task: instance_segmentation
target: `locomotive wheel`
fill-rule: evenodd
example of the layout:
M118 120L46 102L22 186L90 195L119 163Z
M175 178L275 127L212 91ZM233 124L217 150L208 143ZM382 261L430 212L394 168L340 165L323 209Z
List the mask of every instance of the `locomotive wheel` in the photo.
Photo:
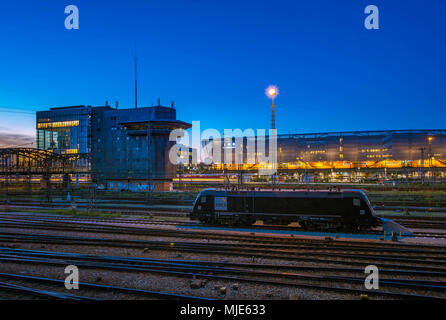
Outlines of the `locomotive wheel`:
M318 231L318 229L317 225L316 225L312 223L308 223L306 227L306 230L311 231Z
M220 221L217 220L213 218L210 218L207 220L207 224L211 226L219 226L221 224Z
M253 222L248 220L240 220L237 225L239 226L246 227L252 226Z
M355 231L355 227L354 226L349 224L346 224L341 227L342 228L342 232L351 232Z
M231 220L228 224L229 227L234 227L239 226L239 221Z
M364 225L360 225L358 228L359 231L365 232L370 231L371 227L370 229L370 226Z

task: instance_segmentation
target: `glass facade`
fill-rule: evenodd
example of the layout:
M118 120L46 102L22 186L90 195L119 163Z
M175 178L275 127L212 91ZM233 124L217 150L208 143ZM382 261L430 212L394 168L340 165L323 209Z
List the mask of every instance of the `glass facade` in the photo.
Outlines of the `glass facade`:
M446 130L392 130L387 131L372 131L302 134L277 135L277 159L279 168L288 169L298 169L303 168L307 169L384 168L427 167L437 167L442 168L446 167ZM242 145L244 164L243 169L257 170L257 166L253 166L247 162L247 152L246 139ZM233 168L238 170L238 166L225 166L229 169ZM216 146L221 145L216 139ZM262 154L255 153L257 157ZM261 160L255 163L260 164ZM224 148L220 153L223 154Z
M89 153L91 148L89 140L90 120L90 114L89 116L90 107L82 106L76 106L72 107L52 108L48 111L37 112L36 118L37 140L37 149L50 150L57 153L66 154Z

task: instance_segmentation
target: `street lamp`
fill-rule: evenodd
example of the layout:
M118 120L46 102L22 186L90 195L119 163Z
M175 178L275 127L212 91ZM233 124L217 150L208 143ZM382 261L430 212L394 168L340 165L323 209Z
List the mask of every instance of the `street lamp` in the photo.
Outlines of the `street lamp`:
M276 95L277 91L276 87L272 86L270 86L269 88L268 86L267 92L270 97L274 98L274 95Z
M272 114L271 125L271 129L275 129L275 110L274 99L279 93L279 91L277 87L273 85L267 87L265 91L266 95L270 98L272 99Z
M433 137L431 136L428 137L429 147L429 165L429 182L431 182L433 176L432 167L432 161L433 163L432 156L432 145Z
M271 129L276 129L275 126L275 114L274 97L278 95L279 91L277 87L273 85L266 87L265 94L272 99L272 106L271 125ZM274 172L272 176L273 178L273 186L275 185L276 175L275 175L277 168L277 166L276 161L273 161L272 166L273 166L273 170ZM277 152L276 150L276 154L277 156Z

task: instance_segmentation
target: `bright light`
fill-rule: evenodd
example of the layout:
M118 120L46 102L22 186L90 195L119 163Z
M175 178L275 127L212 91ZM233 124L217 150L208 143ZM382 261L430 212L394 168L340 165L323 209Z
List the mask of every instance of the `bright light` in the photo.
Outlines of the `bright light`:
M277 87L273 85L272 85L268 87L267 87L265 91L265 94L270 98L272 98L278 95L279 93L279 91Z
M429 142L431 142L433 139L433 137L429 136L431 137L428 137Z
M56 128L65 127L69 127L78 126L79 124L79 120L74 120L72 121L65 121L57 122L39 123L37 124L37 128L39 129Z

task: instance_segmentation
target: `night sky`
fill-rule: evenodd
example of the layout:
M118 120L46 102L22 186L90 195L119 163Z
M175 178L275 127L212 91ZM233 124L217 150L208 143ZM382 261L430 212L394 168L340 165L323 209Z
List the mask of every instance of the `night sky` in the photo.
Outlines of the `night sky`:
M382 0L244 1L222 1L76 0L16 0L0 2L0 132L4 135L35 135L34 111L60 106L77 105L104 105L107 99L112 106L118 99L120 108L134 106L133 79L133 58L136 49L139 61L139 106L152 106L160 97L162 105L169 106L174 99L178 118L184 121L201 120L201 129L212 128L270 128L270 101L263 91L269 85L278 85L280 93L276 100L276 125L281 133L296 132L301 133L358 130L445 128L446 110L446 2L441 0L410 1ZM380 11L380 30L367 30L364 26L364 9L369 4L377 5ZM65 30L65 5L78 5L80 16L80 30Z

